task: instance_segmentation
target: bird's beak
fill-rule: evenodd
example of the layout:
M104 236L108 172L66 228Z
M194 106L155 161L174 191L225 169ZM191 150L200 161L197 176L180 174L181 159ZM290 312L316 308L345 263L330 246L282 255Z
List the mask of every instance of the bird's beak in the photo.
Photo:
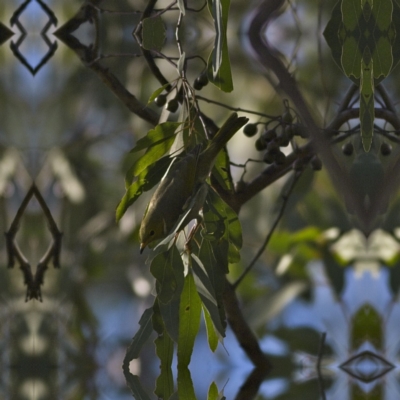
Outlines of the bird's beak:
M141 255L144 250L146 246L146 243L141 243L140 246L140 253Z

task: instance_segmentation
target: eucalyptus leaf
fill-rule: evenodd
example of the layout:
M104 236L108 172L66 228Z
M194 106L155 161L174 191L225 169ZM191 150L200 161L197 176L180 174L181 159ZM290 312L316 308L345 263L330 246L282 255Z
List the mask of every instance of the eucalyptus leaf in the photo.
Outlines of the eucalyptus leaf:
M181 297L180 310L179 332L178 349L177 353L178 359L178 369L189 365L195 340L200 326L201 302L196 289L192 273L188 273L185 278L184 286Z
M146 135L137 142L135 146L130 152L133 153L146 149L168 139L172 136L174 136L177 129L181 124L181 122L163 122L155 127L155 128L150 130Z
M179 282L181 278L178 272L180 270L183 277L183 264L180 256L175 246L173 246L168 252L164 252L156 256L152 261L150 268L152 274L156 280L156 286L157 296L161 303L165 304L172 300L176 292L179 292Z
M171 368L173 358L173 354L174 346L173 341L165 330L162 335L159 335L155 341L156 353L160 361L160 374L156 381L156 386L154 392L159 398L165 399L169 399L174 391L174 387L173 376Z
M145 391L142 386L140 380L138 376L127 373L129 374L125 374L125 377L127 385L131 391L133 396L136 400L152 400L149 396Z
M208 2L210 11L213 17L216 33L214 47L208 61L207 74L209 81L220 89L225 92L231 92L233 89L233 84L229 58L229 54L226 35L228 20L228 15L230 3L230 0L213 0Z
M137 180L128 187L125 194L118 205L116 211L116 217L117 223L122 217L128 208L145 192L153 188L161 179L168 167L171 163L171 158L167 156L158 160L154 163L141 172L137 178Z
M178 387L178 398L183 400L197 400L195 394L190 372L187 368L183 367L182 368L178 368L178 375L177 379Z
M139 354L143 346L151 335L153 331L152 319L153 313L153 307L146 309L139 321L140 328L136 334L133 338L126 352L123 363L124 367L128 367L129 362L139 357Z
M215 331L214 325L211 318L210 314L207 309L203 303L203 310L204 318L206 326L207 336L208 343L211 351L213 352L217 349L219 340L217 335Z

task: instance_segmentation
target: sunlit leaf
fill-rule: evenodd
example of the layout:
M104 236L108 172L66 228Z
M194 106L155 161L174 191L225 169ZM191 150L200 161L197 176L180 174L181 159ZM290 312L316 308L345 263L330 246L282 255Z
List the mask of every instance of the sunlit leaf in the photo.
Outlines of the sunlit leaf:
M368 341L374 345L378 349L382 349L383 345L383 322L381 317L372 305L368 304L365 304L360 307L352 317L351 332L351 348L356 351L364 342Z
M137 160L129 171L130 176L138 176L142 172L148 167L153 164L157 161L169 151L175 139L175 135L165 139L149 147L143 156Z
M208 343L211 350L213 353L217 349L219 340L218 341L218 336L215 331L214 325L211 318L210 314L205 306L203 304L203 311L206 327Z
M155 50L160 51L162 48L165 41L166 36L166 32L164 24L160 15L159 16L146 18L142 21L142 45L144 49L151 50Z
M127 350L124 360L123 364L128 365L130 361L139 357L139 353L143 346L150 336L153 331L152 319L153 313L153 307L146 309L139 321L140 328L136 334L133 338Z
M136 181L128 187L125 194L118 205L116 211L116 220L119 221L125 213L128 208L145 192L153 188L162 178L171 162L171 158L167 156L162 158L151 165L147 168L138 176Z
M175 134L176 130L181 124L181 122L165 122L158 125L153 129L150 130L144 137L137 141L136 146L130 151L133 153L145 149L168 139Z
M179 332L178 349L178 368L186 367L189 365L195 340L200 326L201 302L196 289L192 273L188 273L186 277L181 297L180 310Z

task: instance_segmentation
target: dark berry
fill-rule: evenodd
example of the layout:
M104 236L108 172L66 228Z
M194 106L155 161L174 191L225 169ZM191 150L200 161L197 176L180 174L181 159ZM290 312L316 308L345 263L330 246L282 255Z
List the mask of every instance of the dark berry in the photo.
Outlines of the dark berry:
M202 87L206 86L209 82L209 80L207 76L207 73L205 72L201 74L199 74L201 75L197 78L200 83L201 83Z
M269 129L267 129L263 131L262 136L265 139L263 140L269 141L274 140L277 136L277 134L275 130Z
M342 150L343 154L347 156L351 156L353 154L354 148L352 143L348 142L342 146Z
M392 146L389 144L385 142L383 144L382 142L380 149L382 156L386 156L390 155L392 150Z
M200 81L199 77L195 79L193 86L194 89L199 91L200 90L204 87L203 86Z
M167 110L173 113L176 112L179 106L179 103L177 99L175 98L168 101L167 106Z
M272 153L267 151L264 155L263 157L263 161L268 164L272 164L275 160L275 155Z
M286 111L282 116L282 120L284 123L291 124L293 120L293 116L291 115L290 111Z
M267 145L265 141L261 138L260 138L256 140L255 145L255 146L258 151L262 151L266 149L267 147Z
M244 127L243 132L246 136L251 137L257 134L258 130L257 125L252 123L249 123Z
M277 165L281 165L285 163L286 159L286 157L284 153L280 151L279 152L275 154L275 162Z
M267 146L267 151L273 154L278 154L280 151L278 143L275 141L271 141Z
M165 105L166 104L167 96L163 94L161 94L154 100L156 105L159 107L161 107Z

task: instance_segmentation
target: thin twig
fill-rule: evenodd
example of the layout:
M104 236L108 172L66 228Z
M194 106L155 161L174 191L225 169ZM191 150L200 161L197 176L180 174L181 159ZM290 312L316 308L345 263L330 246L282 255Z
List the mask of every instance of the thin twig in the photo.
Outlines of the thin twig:
M256 112L251 110L235 107L230 106L226 104L213 100L207 98L199 95L195 95L198 100L206 101L205 102L218 105L227 109L238 112L243 112L251 114L260 116L271 119L277 119L281 117L279 117L265 114L265 113Z
M262 245L253 259L242 274L233 285L235 290L238 286L247 274L248 274L265 250L275 230L283 215L291 193L295 186L303 171L296 171L291 184L286 193L282 195L282 199L283 199L281 207L273 225L267 235Z

